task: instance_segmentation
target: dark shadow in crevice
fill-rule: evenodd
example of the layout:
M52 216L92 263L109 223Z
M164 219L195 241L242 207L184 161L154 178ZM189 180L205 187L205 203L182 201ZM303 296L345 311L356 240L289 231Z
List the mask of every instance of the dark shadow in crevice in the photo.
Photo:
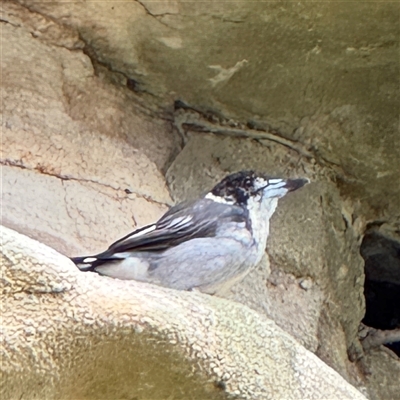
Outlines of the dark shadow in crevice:
M367 326L382 330L391 330L400 328L400 243L381 234L377 229L372 229L366 233L362 242L360 252L365 261L365 286L364 291L366 302L366 313L362 322ZM400 356L400 342L390 343L385 345Z

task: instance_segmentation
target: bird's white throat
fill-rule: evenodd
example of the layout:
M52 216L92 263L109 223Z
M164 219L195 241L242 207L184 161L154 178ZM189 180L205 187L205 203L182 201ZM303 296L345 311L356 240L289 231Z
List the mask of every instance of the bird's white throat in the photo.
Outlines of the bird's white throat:
M266 246L266 242L269 234L269 222L271 217L276 209L279 200L275 198L259 199L251 197L248 201L247 207L249 212L249 216L252 226L252 231L254 240L256 244L261 255L260 254L260 258L264 252Z

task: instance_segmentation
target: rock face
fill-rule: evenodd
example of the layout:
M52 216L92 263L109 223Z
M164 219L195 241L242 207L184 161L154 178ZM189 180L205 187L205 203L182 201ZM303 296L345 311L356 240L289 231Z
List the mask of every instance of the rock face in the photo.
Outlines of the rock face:
M152 121L143 114L139 115L137 105L123 106L130 101L124 94L96 77L89 59L80 51L76 52L35 39L29 31L19 26L31 14L8 3L10 15L16 18L3 26L3 55L2 59L4 115L2 162L4 224L31 235L65 254L99 251L117 237L132 230L136 226L151 222L165 212L171 201L163 178L157 167L163 168L174 147L174 139L168 135L168 128L164 121ZM43 27L44 21L36 16L31 22ZM73 48L80 41L75 37Z
M2 399L20 397L27 393L29 398L132 398L136 397L157 399L176 398L221 399L231 395L252 399L280 398L295 399L303 398L356 399L362 400L366 398L313 354L305 349L271 321L242 305L202 294L174 291L147 284L114 280L91 273L80 273L71 261L44 245L6 228L2 228L3 246L2 250L3 336Z
M175 201L199 195L230 171L255 168L273 175L310 177L312 184L282 200L272 221L266 255L259 267L233 288L227 300L170 291L80 274L61 256L11 232L10 252L22 256L4 260L3 266L13 277L5 281L7 312L24 321L19 325L10 320L5 341L8 363L3 365L5 398L17 398L31 391L41 398L54 398L66 393L72 398L131 398L133 389L138 397L222 398L236 392L247 398L267 398L277 391L285 398L359 396L329 370L336 383L316 383L309 379L314 367L326 371L312 356L266 318L270 318L372 399L387 398L400 391L398 382L386 387L382 382L394 379L387 368L400 362L379 349L365 355L358 339L358 326L364 315L364 263L359 250L366 228L384 225L398 243L400 183L399 82L398 44L399 40L398 4L349 3L339 7L334 3L235 3L235 8L225 2L202 3L137 1L133 2L38 2L22 0L2 5L2 212L2 224L41 242L66 255L97 252L135 228L155 220ZM221 317L217 331L226 338L234 331L240 346L249 345L255 330L232 326L247 318L258 332L253 355L245 348L236 349L240 355L226 354L229 369L220 366L214 341L204 345L216 358L202 357L194 343L203 335L217 339L215 327L201 326L217 313ZM243 360L258 362L259 346L279 347L278 365L261 363L251 370ZM203 333L195 340L178 318L179 312L198 321L190 327ZM183 395L156 387L171 387L171 381L181 385ZM74 295L88 304L75 315ZM43 249L42 269L34 270L39 256L33 248ZM14 310L33 310L35 317L31 321ZM60 317L66 324L59 332L51 329ZM148 364L135 364L137 354L147 355ZM301 367L293 360L305 354L307 361ZM179 350L166 333L175 331ZM115 296L113 309L102 296ZM156 321L140 320L146 314L157 315ZM191 300L204 302L205 315ZM190 369L207 373L187 376ZM373 269L374 281L384 280ZM109 369L124 371L109 377ZM249 307L233 305L232 299ZM281 388L274 387L282 375ZM72 363L77 369L66 373ZM219 388L206 384L211 379ZM130 313L138 307L137 318ZM61 314L51 314L58 306Z
M376 218L376 208L387 217L399 214L396 205L399 197L400 139L398 128L399 82L400 78L398 55L399 28L398 19L399 5L395 2L380 5L349 3L340 8L333 2L309 3L242 3L232 7L221 1L194 4L181 1L156 2L148 1L101 4L82 2L60 4L20 0L21 4L41 18L43 22L32 32L44 41L48 35L53 41L53 29L44 25L43 19L54 21L78 34L86 52L96 64L100 64L130 80L132 88L140 93L150 94L168 107L175 100L180 100L204 111L213 110L235 120L275 131L277 136L300 143L310 149L315 159L338 169L341 187L346 194L363 199L371 218Z

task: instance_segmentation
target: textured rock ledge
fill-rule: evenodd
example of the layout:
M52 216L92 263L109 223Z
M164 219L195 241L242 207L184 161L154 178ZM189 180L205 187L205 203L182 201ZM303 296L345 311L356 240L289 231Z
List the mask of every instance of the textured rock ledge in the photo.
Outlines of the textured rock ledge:
M226 398L232 395L247 399L365 399L365 397L313 354L300 345L272 321L242 305L226 300L197 293L181 292L135 282L124 282L77 271L69 260L49 247L2 226L2 292L3 318L1 399L60 398L66 399L139 398Z

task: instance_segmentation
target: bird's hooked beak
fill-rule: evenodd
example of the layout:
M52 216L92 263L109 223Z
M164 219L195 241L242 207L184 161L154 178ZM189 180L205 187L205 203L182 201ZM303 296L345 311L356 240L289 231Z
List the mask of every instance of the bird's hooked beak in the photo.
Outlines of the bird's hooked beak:
M285 196L289 192L294 191L302 187L306 184L310 182L308 178L289 179L269 178L266 185L264 185L258 189L255 193L263 193L263 197L268 198L281 198Z
M283 187L287 189L290 193L290 191L294 191L302 187L310 182L310 180L306 178L300 178L298 179L288 179L287 178L286 183Z

